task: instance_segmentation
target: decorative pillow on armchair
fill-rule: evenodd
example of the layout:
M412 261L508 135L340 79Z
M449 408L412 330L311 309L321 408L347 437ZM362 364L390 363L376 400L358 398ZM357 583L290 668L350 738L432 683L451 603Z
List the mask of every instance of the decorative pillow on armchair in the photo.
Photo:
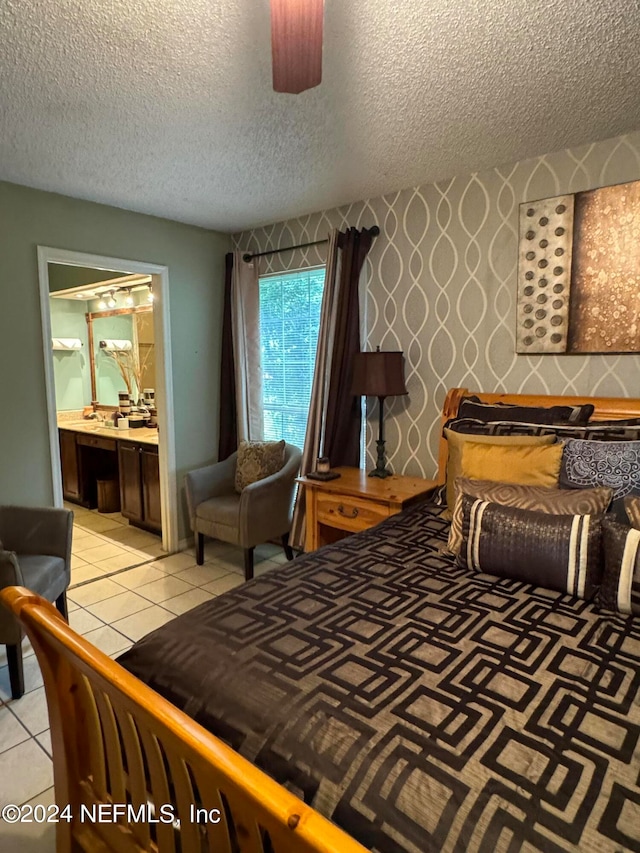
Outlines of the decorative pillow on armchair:
M235 489L239 494L246 486L277 473L284 465L285 440L268 442L248 441L242 440L239 445L237 458L235 480Z

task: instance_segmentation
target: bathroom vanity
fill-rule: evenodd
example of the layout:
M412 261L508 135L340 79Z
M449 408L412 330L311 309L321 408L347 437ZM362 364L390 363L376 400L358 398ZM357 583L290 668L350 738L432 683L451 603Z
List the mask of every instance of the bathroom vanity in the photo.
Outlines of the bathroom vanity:
M123 430L106 427L95 421L68 422L59 420L60 450L64 498L88 508L97 507L97 480L118 479L122 515L135 525L156 532L161 532L161 505L157 430L148 428L129 429Z

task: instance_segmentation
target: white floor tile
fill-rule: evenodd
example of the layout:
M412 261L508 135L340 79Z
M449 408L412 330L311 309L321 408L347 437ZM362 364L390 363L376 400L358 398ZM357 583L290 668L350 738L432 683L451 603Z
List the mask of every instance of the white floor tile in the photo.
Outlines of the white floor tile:
M166 573L175 574L197 564L193 554L181 552L166 557L151 564L159 568Z
M24 694L19 700L15 700L8 706L12 712L28 730L31 735L37 735L49 728L49 720L48 711L44 687Z
M194 588L189 591L163 602L162 606L177 615L181 614L201 604L205 601L210 600L216 596L204 589Z
M230 574L228 569L220 566L214 562L206 563L202 566L193 566L174 575L174 577L196 586L200 586L220 579Z
M98 561L96 564L102 571L106 572L119 571L119 570L135 566L143 562L133 551L125 551L124 548L122 554Z
M30 734L11 712L9 706L3 705L0 708L0 768L2 767L2 760L1 753L22 742L30 738ZM0 769L0 775L3 775Z
M135 642L147 634L169 621L175 618L174 614L157 605L152 606L140 612L114 622L112 627L125 635Z
M2 767L3 771L0 775L0 805L13 804L22 804L49 789L53 784L53 773L51 760L34 739L30 739L8 750L2 754Z
M0 853L40 853L55 853L56 847L56 824L47 822L41 823L36 822L26 823L13 824L9 826L3 825L0 835ZM53 787L40 793L27 802L34 807L38 805L46 807L55 803L55 793Z
M69 613L69 624L73 630L80 634L85 634L102 626L103 622L92 613L87 610L79 607L77 610Z
M120 594L104 600L87 606L87 610L96 617L106 623L110 624L117 620L125 617L144 609L148 608L150 604L149 600L139 595L135 592L127 590Z
M129 589L135 589L141 586L168 576L157 568L148 565L144 565L137 568L132 569L122 573L117 576L119 584Z
M161 544L143 544L138 546L129 548L130 551L139 558L139 562L145 562L150 560L154 560L167 556L167 552L163 549Z
M109 531L121 527L118 521L96 515L88 518L83 518L78 524L79 528L90 532L99 533Z
M103 578L73 589L68 592L68 597L73 600L81 606L85 606L121 593L125 590L121 585L108 578Z
M165 576L150 583L136 587L136 592L140 595L154 602L161 602L173 597L189 591L193 586L171 575L165 575Z
M85 566L76 569L72 569L71 576L71 585L79 584L102 577L104 574L103 570L92 564L87 563Z
M219 595L227 591L243 584L243 579L234 574L229 574L202 587L206 591L211 593L214 595Z
M71 562L71 570L73 570L87 565L87 561L72 553Z
M120 652L129 645L129 638L120 633L111 626L105 625L86 634L85 639L90 642L107 655L113 655Z
M36 655L32 655L23 659L23 665L25 688L26 693L41 687L43 683L42 676ZM8 703L15 701L11 699L11 695L8 666L0 667L0 699Z
M113 543L104 543L96 547L92 548L87 551L82 552L82 559L89 563L96 564L109 558L127 555L126 551L118 545Z
M47 753L51 758L52 754L51 738L50 729L48 729L38 735L36 739L41 746Z
M89 533L85 533L80 537L73 540L73 553L79 554L82 559L87 559L81 555L89 550L105 544L103 539L95 535Z

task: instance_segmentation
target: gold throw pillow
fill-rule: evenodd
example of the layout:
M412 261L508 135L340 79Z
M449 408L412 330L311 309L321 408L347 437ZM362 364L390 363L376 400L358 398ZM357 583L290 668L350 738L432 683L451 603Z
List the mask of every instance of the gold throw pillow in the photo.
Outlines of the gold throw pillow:
M563 448L563 444L559 443L548 446L498 446L472 442L466 442L462 454L462 476L472 479L497 481L532 486L558 487Z
M512 447L517 446L545 446L555 443L557 437L553 434L538 436L505 436L465 434L456 432L446 427L444 433L448 443L448 454L446 484L446 495L447 509L442 516L451 520L455 503L455 481L462 473L462 452L466 443L471 442L478 444L483 444Z

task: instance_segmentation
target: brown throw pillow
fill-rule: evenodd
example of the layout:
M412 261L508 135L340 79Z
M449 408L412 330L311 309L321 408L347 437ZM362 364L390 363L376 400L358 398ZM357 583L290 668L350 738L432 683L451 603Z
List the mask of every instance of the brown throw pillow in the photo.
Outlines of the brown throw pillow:
M627 496L624 500L624 508L630 524L634 528L640 530L640 497Z
M247 441L242 440L239 445L237 459L235 479L235 491L241 493L244 488L251 484L278 472L284 466L284 457L285 441L269 442Z
M445 428L444 433L448 443L448 457L446 475L446 495L447 511L442 515L451 519L455 503L455 494L454 487L455 481L462 473L462 454L464 446L469 441L486 444L508 446L537 446L553 444L556 440L556 436L552 434L540 436L520 436L468 435Z
M613 494L611 489L604 487L580 490L564 490L551 487L532 486L459 477L456 482L456 501L449 535L448 550L455 555L459 553L462 540L462 493L472 497L506 506L558 515L564 514L597 515L606 512Z
M601 539L602 516L585 515L554 515L511 507L505 507L463 495L463 541L457 560L459 564L481 572L522 581L535 585L567 593L589 601L598 590L602 574Z
M597 600L600 607L605 610L627 614L640 615L640 530L619 523L607 517L602 524L603 536L604 572Z

